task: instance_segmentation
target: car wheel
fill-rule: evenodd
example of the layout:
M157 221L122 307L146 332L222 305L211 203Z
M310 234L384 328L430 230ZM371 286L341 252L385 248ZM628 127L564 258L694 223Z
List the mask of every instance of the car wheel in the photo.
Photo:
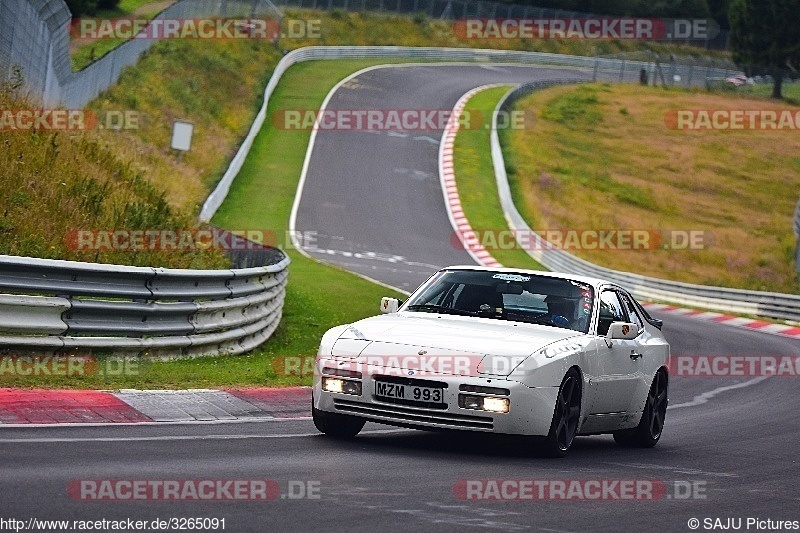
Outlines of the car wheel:
M663 370L659 370L655 375L646 399L644 410L640 421L636 428L630 430L620 431L613 434L616 443L620 445L647 448L654 447L659 440L663 430L668 400L668 376Z
M337 438L351 438L356 436L361 430L366 422L364 419L352 416L326 412L316 409L312 404L312 416L315 427L321 432L327 435Z
M549 457L564 457L570 448L577 432L580 416L582 391L580 373L572 367L566 374L560 385L549 432L543 443L542 452Z

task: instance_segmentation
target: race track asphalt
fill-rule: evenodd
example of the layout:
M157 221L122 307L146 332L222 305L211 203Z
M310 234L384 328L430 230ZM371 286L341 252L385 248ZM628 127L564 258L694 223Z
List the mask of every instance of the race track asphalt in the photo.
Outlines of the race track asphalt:
M318 130L296 216L295 231L317 236L316 248L305 248L314 257L411 292L436 269L451 265L476 263L470 255L452 245L453 229L447 216L439 176L437 157L442 130L378 131L334 130ZM546 79L586 79L591 74L565 69L491 65L430 65L383 68L367 71L346 83L330 98L329 110L402 110L449 111L463 94L474 87L497 83L513 84ZM471 116L470 127L483 127L489 124L491 109L486 109L482 120Z

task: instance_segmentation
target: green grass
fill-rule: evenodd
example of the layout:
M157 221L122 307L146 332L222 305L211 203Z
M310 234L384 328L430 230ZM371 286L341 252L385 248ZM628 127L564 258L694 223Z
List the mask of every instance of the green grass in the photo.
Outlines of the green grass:
M473 229L481 236L498 235L502 231L507 231L508 227L503 214L497 190L490 149L490 130L485 127L469 128L462 128L458 131L454 145L454 172L463 210ZM482 126L491 124L492 113L502 96L510 90L510 85L485 90L472 97L466 104L465 111L470 117L482 116ZM509 249L499 245L495 249L487 245L487 249L503 266L546 270L523 250L516 246ZM484 240L484 244L492 241Z
M742 86L735 89L735 93L741 95L750 95L762 98L767 98L771 97L773 88L772 84L758 84L751 86ZM796 105L800 104L800 83L791 83L785 80L782 89L782 97L788 102Z
M138 9L146 6L153 5L157 6L161 3L150 0L121 0L117 8L112 10L99 10L96 16L101 17L122 17L133 13ZM149 10L145 9L146 13ZM158 9L159 12L162 9Z

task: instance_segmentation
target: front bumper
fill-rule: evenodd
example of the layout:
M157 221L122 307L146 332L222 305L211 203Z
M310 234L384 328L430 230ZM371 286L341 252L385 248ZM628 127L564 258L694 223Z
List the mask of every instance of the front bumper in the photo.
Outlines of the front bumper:
M559 387L543 387L531 388L519 382L495 377L483 377L437 374L399 378L401 370L393 368L366 367L360 378L351 376L344 379L361 382L361 395L328 392L322 389L323 368L336 368L340 360L322 357L316 361L313 385L314 407L320 411L358 416L376 422L418 428L465 430L511 434L545 436L549 431ZM394 380L406 379L407 383L442 388L442 403L435 407L412 405L408 402L386 401L375 397L375 382L387 376ZM460 390L464 386L488 387L506 389L509 395L491 394L508 398L510 402L509 412L501 413L459 407L459 395L474 393Z

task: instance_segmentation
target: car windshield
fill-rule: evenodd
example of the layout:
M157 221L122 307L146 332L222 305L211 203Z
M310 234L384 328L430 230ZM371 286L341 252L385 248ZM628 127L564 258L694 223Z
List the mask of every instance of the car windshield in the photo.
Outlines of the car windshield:
M436 273L403 307L402 311L444 313L547 325L587 333L594 303L594 292L591 286L581 282L526 273L462 270L446 270Z

